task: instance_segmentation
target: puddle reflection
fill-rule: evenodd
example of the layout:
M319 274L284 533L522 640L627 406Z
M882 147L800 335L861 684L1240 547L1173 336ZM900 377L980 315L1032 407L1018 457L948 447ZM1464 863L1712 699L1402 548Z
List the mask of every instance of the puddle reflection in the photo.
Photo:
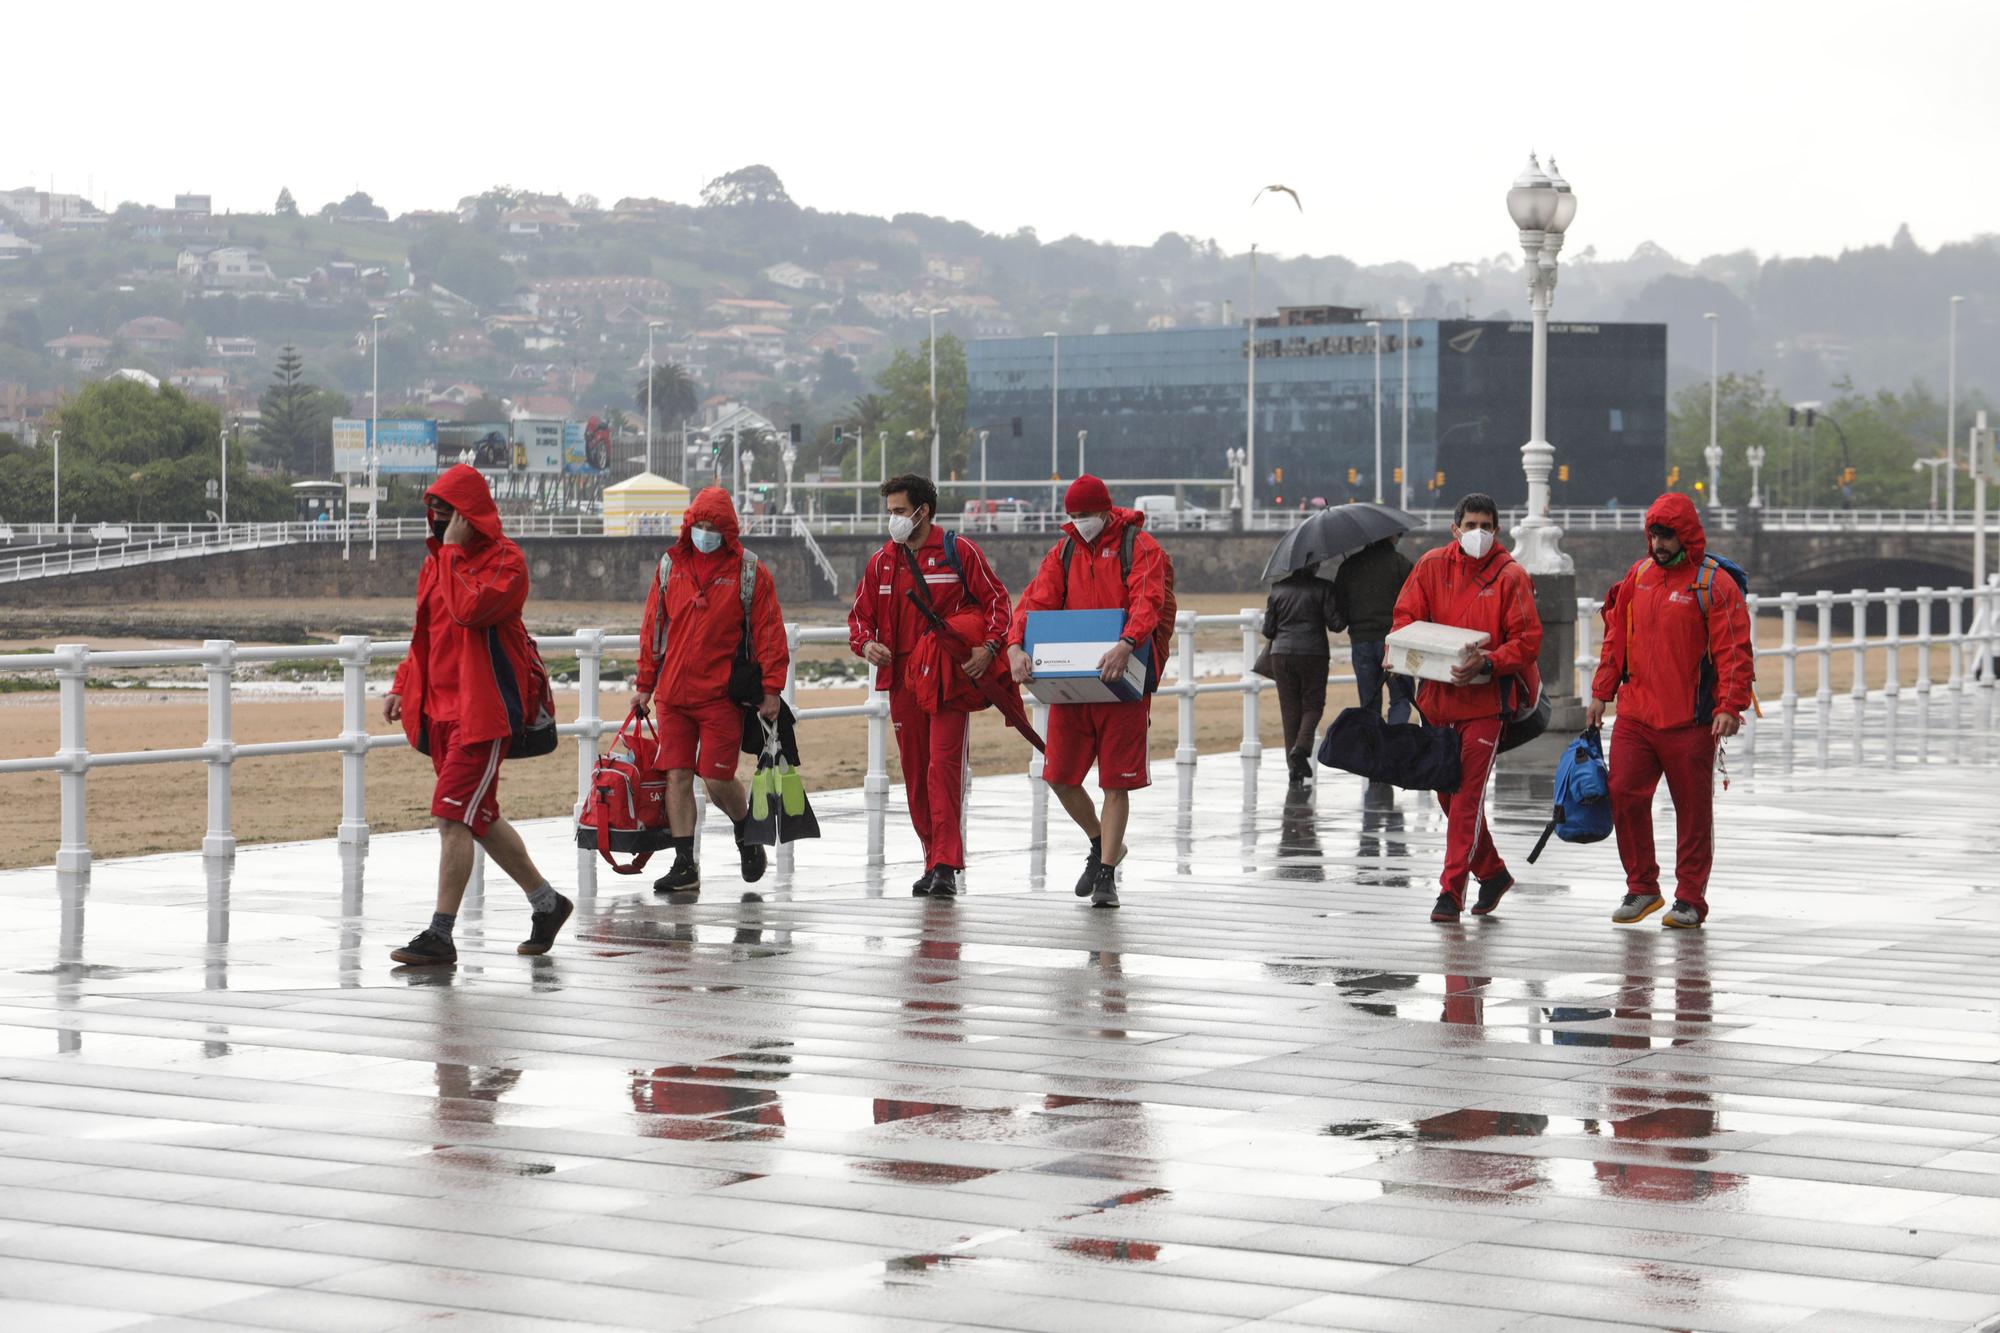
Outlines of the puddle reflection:
M1281 880L1319 882L1326 878L1323 851L1319 838L1317 812L1311 785L1288 787L1282 811L1275 877Z
M1397 789L1390 784L1370 781L1362 786L1361 829L1356 856L1363 862L1386 860L1395 865L1403 864L1408 854L1408 845L1398 836L1406 830L1406 816L1399 802ZM1357 883L1389 887L1407 887L1411 881L1404 870L1364 866L1357 871Z

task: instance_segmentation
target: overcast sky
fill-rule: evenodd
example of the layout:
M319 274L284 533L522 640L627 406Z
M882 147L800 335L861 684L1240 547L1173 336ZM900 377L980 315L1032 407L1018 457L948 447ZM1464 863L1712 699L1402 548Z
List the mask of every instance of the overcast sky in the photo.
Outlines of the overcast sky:
M201 5L198 20L149 6L17 6L8 15L10 129L0 140L0 187L37 186L163 205L176 190L212 193L218 208L266 211L283 185L309 210L360 187L393 212L442 206L497 182L612 200L629 193L693 202L704 180L753 161L771 165L804 206L882 214L915 210L1005 230L1145 243L1170 230L1268 250L1435 264L1491 256L1514 245L1503 194L1531 148L1556 155L1581 200L1569 247L1620 257L1648 239L1687 259L1738 248L1792 256L1885 242L1905 220L1925 247L2000 229L2000 72L2000 4L1953 0L1861 4L1847 0L1517 5L1438 0L1401 4L1072 0L938 3L566 3L256 5ZM1275 195L1250 208L1257 188L1275 181L1301 192L1304 216Z

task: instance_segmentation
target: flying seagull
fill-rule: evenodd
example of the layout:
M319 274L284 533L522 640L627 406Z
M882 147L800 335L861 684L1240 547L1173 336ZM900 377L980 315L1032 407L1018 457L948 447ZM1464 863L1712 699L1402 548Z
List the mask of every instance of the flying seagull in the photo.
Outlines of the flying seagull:
M1288 186L1280 184L1273 184L1262 188L1253 198L1253 205L1266 192L1281 192L1291 197L1296 207L1302 213L1302 204L1296 191Z

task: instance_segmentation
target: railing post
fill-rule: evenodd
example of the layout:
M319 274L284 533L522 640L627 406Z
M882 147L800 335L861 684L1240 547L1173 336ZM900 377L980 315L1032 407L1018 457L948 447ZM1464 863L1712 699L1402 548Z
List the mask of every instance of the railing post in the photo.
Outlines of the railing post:
M1198 761L1196 704L1195 627L1195 611L1178 612L1175 638L1178 668L1178 685L1184 691L1177 700L1178 737L1175 758L1177 765L1193 767Z
M1247 760L1258 760L1262 754L1260 715L1261 678L1253 670L1260 648L1261 611L1256 608L1241 608L1242 637L1243 738L1238 752Z
M1757 744L1760 729L1760 720L1757 709L1754 705L1747 716L1742 719L1741 744L1745 777L1755 775ZM1759 623L1760 597L1755 593L1746 595L1746 617L1751 630L1750 648L1753 666L1753 692L1755 667L1760 655L1757 639L1757 627Z
M1813 594L1815 616L1816 716L1816 753L1819 764L1823 767L1829 762L1832 691L1831 682L1832 646L1833 594L1825 589Z
M78 885L88 877L91 861L86 818L86 782L89 765L85 723L85 702L89 649L85 644L60 645L54 653L59 692L59 757L67 761L60 773L60 841L56 857L59 882Z
M1573 677L1572 688L1577 697L1587 700L1591 698L1592 681L1599 656L1597 641L1602 626L1596 599L1581 596L1577 600L1577 653L1572 668Z
M337 842L357 847L366 846L370 834L366 816L365 764L369 741L366 689L367 672L372 659L369 635L345 635L340 638L343 685L343 717L341 738L347 748L342 753L342 816L337 832Z
M1949 675L1947 687L1956 698L1962 698L1965 690L1965 590L1957 585L1946 589L1947 609L1947 635L1949 646Z
M1886 670L1884 692L1892 706L1900 693L1900 652L1901 640L1900 617L1903 595L1901 589L1892 587L1884 591Z
M583 725L578 737L578 764L577 797L572 817L580 817L590 793L592 777L599 757L601 728L600 687L604 632L601 628L580 628L574 633L584 641L577 650L579 695L577 722Z
M1856 703L1855 734L1859 738L1862 708L1867 694L1866 674L1867 670L1868 633L1867 624L1870 595L1867 590L1858 588L1851 591L1853 668L1849 693Z
M1921 586L1917 589L1918 611L1918 656L1916 688L1919 694L1926 697L1930 694L1933 684L1932 679L1933 615L1934 590L1927 586Z
M867 733L867 767L864 779L864 806L870 810L885 809L890 786L886 758L890 726L888 693L878 687L878 678L882 668L870 664L868 672L869 706Z
M1784 748L1789 752L1794 743L1797 705L1797 632L1798 596L1797 592L1785 592L1781 596L1782 638L1781 642L1782 662L1781 724Z
M205 664L208 711L208 829L202 845L203 857L221 861L234 857L234 846L231 787L234 757L232 695L235 643L227 640L207 640L203 649L211 655Z

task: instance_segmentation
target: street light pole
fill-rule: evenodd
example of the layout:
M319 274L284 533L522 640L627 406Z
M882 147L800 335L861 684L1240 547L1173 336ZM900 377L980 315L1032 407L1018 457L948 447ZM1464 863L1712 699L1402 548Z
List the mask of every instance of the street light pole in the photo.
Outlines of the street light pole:
M1401 361L1400 394L1401 428L1399 476L1399 507L1407 510L1409 505L1410 474L1409 469L1409 361L1408 308L1406 304L1401 311Z
M1576 198L1551 161L1551 172L1544 175L1534 155L1509 192L1507 202L1525 256L1533 321L1530 440L1521 449L1527 488L1526 515L1516 528L1515 557L1530 574L1572 574L1574 561L1560 549L1561 530L1549 516L1551 498L1549 480L1556 452L1546 439L1546 393L1548 317L1556 284L1558 259L1564 235L1576 209Z
M1051 341L1052 386L1051 391L1051 460L1050 477L1052 514L1060 510L1060 498L1058 494L1059 462L1059 389L1060 384L1059 333L1051 331L1043 335Z
M53 454L52 488L53 492L53 523L59 529L61 525L60 506L60 450L61 430L53 430L51 434Z
M1081 428L1078 432L1078 475L1080 476L1087 472L1085 451L1088 431Z
M1719 470L1722 458L1718 435L1719 391L1718 387L1719 317L1715 312L1704 313L1704 319L1709 322L1711 330L1711 391L1709 443L1704 454L1709 467L1709 504L1711 508L1719 507Z
M1761 468L1766 458L1766 449L1760 445L1752 445L1746 451L1746 459L1751 469L1751 482L1752 492L1748 507L1754 510L1764 508L1760 485Z
M228 514L227 510L228 426L227 421L223 419L220 429L221 451L221 466L219 492L219 525L224 531L226 541L226 531L228 524Z
M1253 241L1249 254L1248 353L1246 364L1246 437L1245 454L1249 491L1246 501L1246 512L1253 526L1256 507L1256 454L1255 375L1257 356L1257 246Z
M382 324L386 317L385 313L377 312L372 317L372 359L369 437L369 475L370 497L369 525L370 535L370 561L376 561L378 553L379 472L379 343Z
M649 322L647 326L646 387L646 409L645 472L653 473L654 459L654 382L655 376L654 341L655 331L661 326L659 322Z
M1378 504L1383 503L1384 495L1382 484L1383 457L1381 383L1381 369L1380 320L1369 320L1368 325L1373 352L1374 391L1373 396L1374 418L1374 501Z
M1955 511L1955 484L1956 470L1951 460L1955 460L1956 353L1958 310L1965 297L1953 294L1948 301L1948 362L1946 451L1947 464L1946 505L1947 523L1952 522ZM1968 450L1968 463L1976 467L1975 461Z
M980 487L979 492L982 502L987 498L987 447L989 431L982 429L979 433L980 457Z
M939 482L941 475L939 428L939 408L937 392L937 359L935 319L940 310L933 307L925 312L929 319L929 386L930 408L930 475L934 486Z

